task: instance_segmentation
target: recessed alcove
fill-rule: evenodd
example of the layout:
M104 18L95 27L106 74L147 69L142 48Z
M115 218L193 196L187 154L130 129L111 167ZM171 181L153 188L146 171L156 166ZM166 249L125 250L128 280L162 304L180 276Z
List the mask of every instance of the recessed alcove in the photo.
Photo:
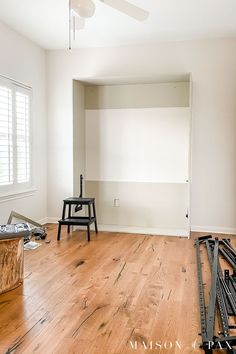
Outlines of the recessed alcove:
M73 80L74 147L74 194L79 194L79 174L83 174L85 178L85 194L96 198L99 225L101 229L109 231L118 231L170 235L188 236L190 229L189 217L190 191L190 155L191 109L191 84L190 75L186 74L179 76L160 77L153 79L114 79Z

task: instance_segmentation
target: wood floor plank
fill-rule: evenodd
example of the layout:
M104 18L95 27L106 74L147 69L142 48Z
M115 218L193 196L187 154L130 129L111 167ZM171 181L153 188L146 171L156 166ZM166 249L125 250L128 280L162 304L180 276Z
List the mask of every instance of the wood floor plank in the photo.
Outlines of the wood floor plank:
M61 242L56 241L56 227L49 224L47 240L51 243L41 241L42 245L38 249L25 252L24 285L0 296L0 354L12 353L29 354L35 353L42 354L92 354L167 353L180 354L202 353L198 348L194 350L193 343L198 340L199 324L198 293L197 285L195 252L192 239L145 235L137 235L103 232L91 233L91 242L87 244L85 231L75 231L68 235L63 228ZM204 265L204 278L209 278L209 268ZM159 347L154 347L157 340Z

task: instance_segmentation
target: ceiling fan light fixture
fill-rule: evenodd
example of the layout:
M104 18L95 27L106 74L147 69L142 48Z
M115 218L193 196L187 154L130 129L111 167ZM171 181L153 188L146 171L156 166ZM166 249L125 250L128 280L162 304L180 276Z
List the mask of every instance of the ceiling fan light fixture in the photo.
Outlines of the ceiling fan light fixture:
M84 27L84 18L88 18L93 16L95 12L95 5L93 0L69 0L69 50L71 50L72 38L73 33L73 40L77 39L76 38L76 31ZM149 16L149 12L133 4L126 0L99 0L103 3L139 21L144 21Z
M95 6L92 0L71 0L71 9L75 12L81 17L86 18L91 17L94 15L95 11Z

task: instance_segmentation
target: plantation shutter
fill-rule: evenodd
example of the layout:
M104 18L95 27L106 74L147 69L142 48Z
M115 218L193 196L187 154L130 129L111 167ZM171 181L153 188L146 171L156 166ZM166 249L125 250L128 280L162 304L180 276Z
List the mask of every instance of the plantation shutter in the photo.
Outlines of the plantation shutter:
M31 155L31 141L30 132L31 106L32 92L31 88L24 85L13 80L8 79L0 75L0 197L11 194L22 193L32 186Z
M17 183L29 182L30 178L30 163L29 138L30 140L29 133L29 95L16 90L15 97L16 122L16 155Z
M12 90L9 88L4 86L0 86L0 185L9 185L13 183L13 140L12 111Z

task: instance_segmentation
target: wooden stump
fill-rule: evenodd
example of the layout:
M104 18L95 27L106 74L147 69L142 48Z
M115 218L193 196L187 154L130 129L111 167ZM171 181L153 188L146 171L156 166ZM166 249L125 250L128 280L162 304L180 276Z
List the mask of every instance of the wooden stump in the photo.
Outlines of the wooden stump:
M24 240L22 237L20 238L4 239L0 240L0 294L7 291L11 290L22 284L23 280L23 270L24 250L23 245L24 247Z

